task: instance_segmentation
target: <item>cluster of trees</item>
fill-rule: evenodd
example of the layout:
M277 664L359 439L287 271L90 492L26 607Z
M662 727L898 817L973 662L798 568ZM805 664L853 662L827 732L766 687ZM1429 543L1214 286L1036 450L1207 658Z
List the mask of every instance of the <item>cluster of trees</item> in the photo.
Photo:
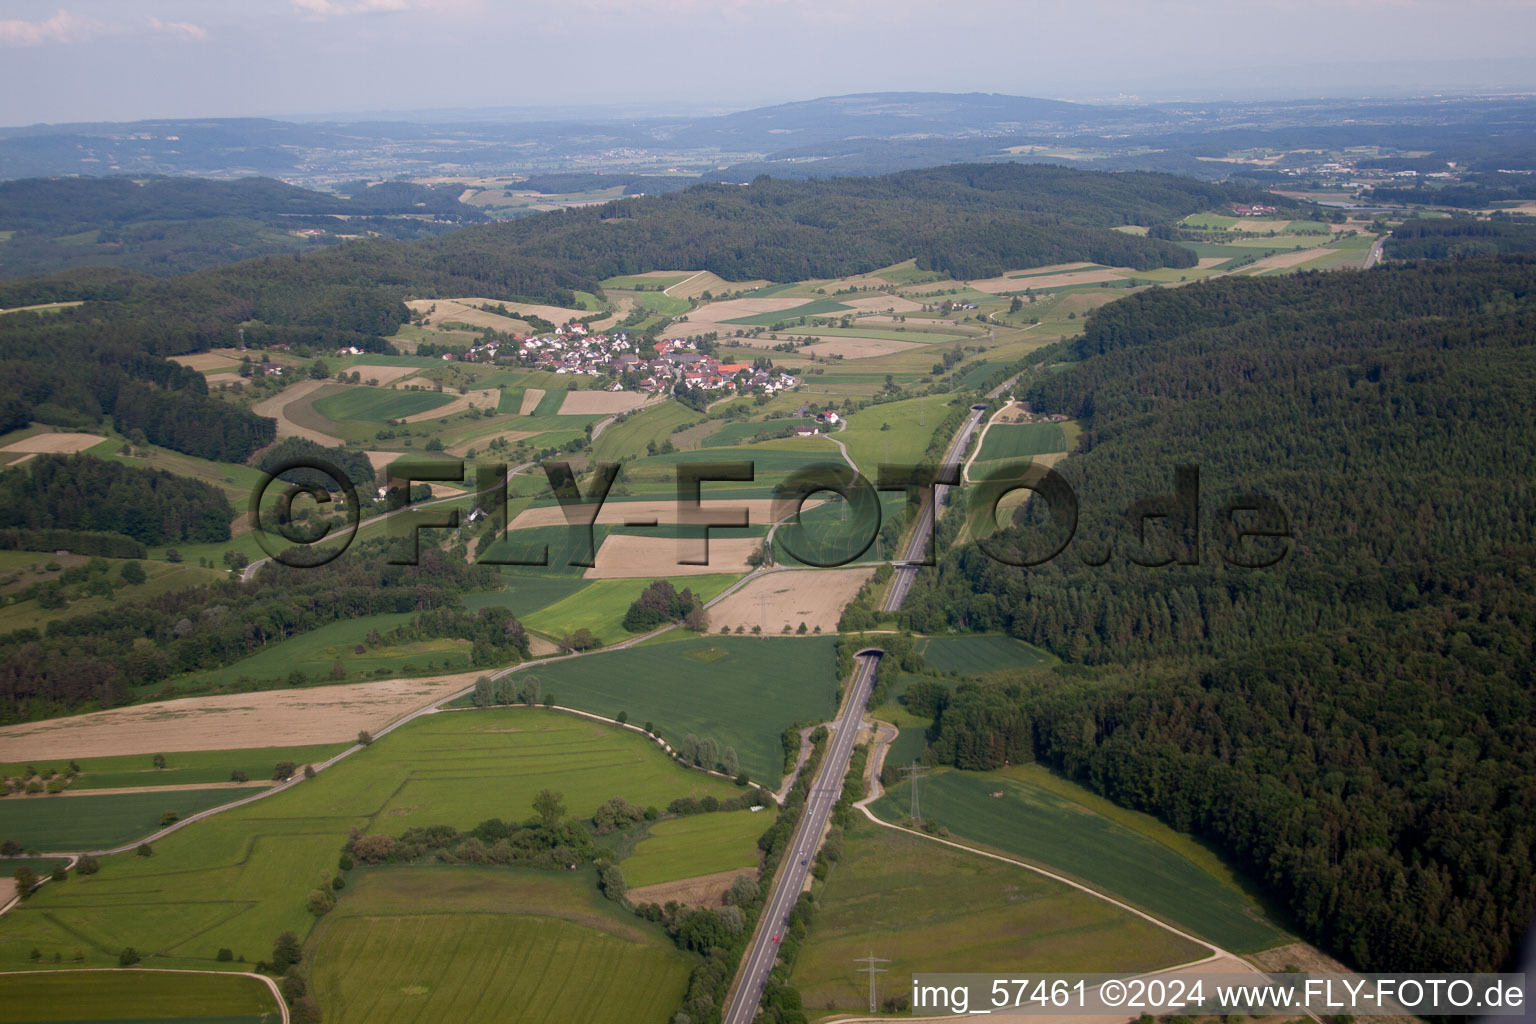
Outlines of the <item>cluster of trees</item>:
M691 733L684 738L678 749L678 758L687 764L713 771L718 771L744 783L746 779L740 773L738 756L733 747L727 746L722 749L715 739L706 736L701 738Z
M95 531L48 528L40 529L11 529L0 529L0 550L48 551L67 550L75 554L105 556L111 558L144 558L148 554L144 544L122 535Z
M579 823L563 819L565 810L561 794L544 790L534 800L535 815L522 822L507 822L497 818L487 819L466 832L447 825L411 827L398 837L386 834L352 835L343 849L343 854L366 864L403 863L429 861L453 864L514 865L555 869L566 868L592 860L595 850L591 835Z
M44 630L27 628L0 635L0 723L39 719L82 708L115 706L133 700L136 688L160 683L178 674L230 664L259 649L333 621L386 612L423 612L460 605L459 593L494 586L494 573L425 547L416 566L390 565L387 541L373 540L357 543L347 556L316 568L265 567L249 584L227 581L146 598L119 601L109 610L51 621ZM476 627L506 630L506 624L475 619ZM152 692L164 697L175 691L172 683Z
M38 531L54 529L92 531L125 536L141 544L157 546L179 541L216 542L229 540L234 511L223 491L209 484L160 470L135 467L86 455L41 454L15 470L0 474L0 526Z
M1048 647L1073 664L960 687L948 697L916 687L907 698L939 716L931 738L940 761L977 769L1036 757L1115 800L1203 836L1269 889L1309 937L1363 970L1496 970L1536 909L1536 688L1530 637L1536 634L1536 527L1527 472L1536 422L1536 256L1393 265L1373 272L1232 280L1140 294L1097 310L1082 337L1055 353L1074 365L1029 379L1024 392L1036 409L1083 419L1080 452L1057 468L1075 491L1081 519L1066 552L1035 567L1009 565L967 545L916 584L902 616L911 628L1001 630ZM1271 524L1285 558L1265 569L1242 569L1217 556L1224 502L1242 491L1271 497L1287 521ZM1038 499L992 540L995 552L1036 552L1061 526ZM1199 494L1171 495L1174 462L1199 466ZM1126 513L1161 512L1141 539Z
M397 644L432 638L451 638L468 640L471 644L471 664L480 668L513 663L529 657L529 638L520 621L506 607L488 606L472 612L456 605L443 605L420 613L409 624L398 627L385 636L386 643Z
M669 622L685 620L691 629L701 631L708 626L703 619L703 602L696 597L688 587L679 592L669 580L659 580L651 583L629 607L622 622L624 628L629 632L644 633ZM694 624L695 619L701 620L699 625Z
M376 475L371 463L363 452L343 447L326 447L306 438L290 437L282 440L262 451L254 462L255 468L268 474L300 461L319 461L335 467L358 489L360 500L366 503L372 498L372 486ZM335 492L341 484L325 473L314 469L296 468L282 471L278 478L285 482L308 486L319 486Z
M541 679L532 673L518 677L506 676L495 681L489 676L480 676L476 681L473 696L474 705L482 708L498 705L510 705L521 703L532 706L539 703L541 698ZM546 694L543 699L546 704L553 704L553 694Z

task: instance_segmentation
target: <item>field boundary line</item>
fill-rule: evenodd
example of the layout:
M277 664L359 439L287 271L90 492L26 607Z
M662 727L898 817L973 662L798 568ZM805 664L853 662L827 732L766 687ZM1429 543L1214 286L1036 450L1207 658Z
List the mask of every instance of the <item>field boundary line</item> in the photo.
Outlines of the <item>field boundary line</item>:
M1106 893L1037 865L955 841L938 837L886 821L873 813L868 806L884 792L877 792L853 804L872 822L882 827L1022 868L1061 883L1134 915L1179 937L1211 950L1210 955L1197 960L1171 966L1136 976L1150 977L1224 958L1230 959L1250 972L1261 975L1265 972L1242 955L1227 950L1213 943L1195 936L1151 914ZM876 1020L866 1017L827 1018L847 1024ZM1306 1015L1315 1022L1319 1019L1309 1011ZM949 1018L925 1018L954 1020Z
M58 970L44 969L0 972L0 977L12 975L88 973L100 973L121 974L137 972L142 973L165 973L214 975L224 977L250 977L263 982L274 996L282 1024L292 1024L289 1009L275 980L265 975L250 971L220 971L216 970L140 967L136 966L129 968L65 968Z
M1090 895L1158 926L1179 937L1211 950L1213 954L1193 964L1218 956L1229 956L1239 960L1238 955L1203 939L1197 937L1132 905L1082 883L1042 867L955 841L942 838L884 820L875 815L868 805L884 793L866 797L854 804L871 822L883 827L1026 869Z
M701 270L690 275L682 281L679 281L663 289L661 294L671 297L670 295L671 289L680 287L703 275L708 272Z

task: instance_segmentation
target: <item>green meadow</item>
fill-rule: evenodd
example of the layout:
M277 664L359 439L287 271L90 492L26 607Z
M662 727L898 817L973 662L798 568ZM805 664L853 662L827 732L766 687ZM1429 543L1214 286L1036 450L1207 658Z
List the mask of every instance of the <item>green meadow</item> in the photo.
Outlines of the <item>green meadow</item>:
M635 887L674 881L741 868L756 867L761 859L755 843L773 822L773 809L754 813L746 810L701 814L659 822L650 827L649 834L620 865L627 885Z
M825 721L835 712L838 685L831 637L771 638L717 636L692 638L601 653L532 668L541 680L543 692L559 704L611 717L624 710L632 724L654 723L658 735L677 747L688 734L713 737L722 748L735 747L741 767L755 780L775 785L782 773L783 752L779 740L784 729L800 721Z
M728 423L704 439L701 443L706 448L734 446L754 442L762 435L762 440L769 440L779 431L804 426L817 427L816 419L808 418L784 418L761 421L740 421Z
M312 941L312 987L329 1024L372 1024L377 1021L430 1024L447 1021L514 1020L531 1024L666 1024L683 998L693 959L675 949L660 926L642 921L598 894L591 868L572 873L467 867L387 868L360 871L357 886L344 894L337 908L321 922Z
M634 636L623 628L622 621L630 606L653 581L648 578L595 580L579 591L530 615L522 621L527 628L556 637L563 636L585 627L606 644ZM711 600L740 576L732 574L710 574L674 578L670 580L679 592L687 587L702 601Z
M881 992L910 992L913 974L921 972L1136 972L1199 959L1204 949L1103 901L1024 869L876 826L858 817L844 836L842 857L832 870L821 893L815 922L800 952L790 980L800 991L806 1006L864 1012L867 1008L868 976L857 973L856 958L874 954L890 961L880 979Z
M701 419L701 415L692 409L677 402L666 402L628 414L622 422L616 422L605 428L593 444L593 458L597 461L615 461L627 456L643 456L646 452L648 443L655 443L658 447L673 436L678 428Z
M981 462L1003 459L1019 459L1066 450L1066 437L1059 422L1040 422L1020 424L992 424L988 428L976 461Z
M315 400L312 404L314 411L331 420L345 421L381 422L426 412L449 404L456 399L453 395L432 391L411 391L380 388L354 387Z
M472 611L491 606L505 607L521 620L541 609L570 597L589 585L589 581L576 577L555 577L527 575L512 569L504 572L507 587L499 591L463 595L462 600L466 608Z
M62 1022L73 1024L146 1024L150 1022L184 1020L192 1024L253 1024L277 1018L278 1008L270 989L258 979L236 975L181 974L139 970L87 971L57 970L34 973L0 974L0 1022L7 1024Z
M1235 953L1257 951L1288 941L1288 935L1268 920L1260 907L1213 854L1148 816L1125 811L1063 780L1056 779L1038 764L978 773L942 770L920 782L923 814L958 836L1045 866L1139 906ZM900 821L908 812L907 782L894 787L872 807L885 820Z
M848 417L846 427L832 435L846 446L850 456L863 474L873 482L879 463L915 463L922 457L954 398L945 394L872 405Z
M12 797L0 801L0 840L15 840L25 848L44 852L104 849L136 840L159 829L162 814L171 810L181 817L252 795L254 790L242 788L220 788L138 793Z
M223 687L241 680L283 682L294 672L301 672L311 681L357 679L367 676L407 675L430 669L461 670L469 666L469 641L453 638L437 638L368 648L364 642L371 631L377 630L381 635L414 619L415 613L380 613L333 622L262 649L230 665L175 678L178 685ZM345 677L332 677L335 665L340 664Z

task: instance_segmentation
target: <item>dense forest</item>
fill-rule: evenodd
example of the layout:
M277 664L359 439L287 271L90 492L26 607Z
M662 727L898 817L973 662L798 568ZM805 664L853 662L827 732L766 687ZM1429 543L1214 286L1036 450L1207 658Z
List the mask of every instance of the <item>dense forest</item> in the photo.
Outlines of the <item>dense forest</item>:
M366 233L400 239L428 237L489 218L482 212L458 201L459 189L396 182L354 183L342 194L316 192L262 177L227 181L192 178L101 178L42 178L0 182L0 223L10 235L0 242L0 279L86 266L109 266L168 276L221 265L269 253L307 251Z
M672 195L639 198L461 232L451 238L421 243L426 248L457 249L473 239L514 246L521 254L555 260L597 278L661 268L705 268L729 280L763 278L778 282L865 272L915 257L919 267L963 279L989 277L1013 268L1082 260L1143 269L1194 266L1194 254L1168 242L1112 231L1118 225L1171 223L1191 213L1258 196L1247 189L1149 173L1107 174L1038 165L956 165L875 177L788 181L761 177L748 185L701 185Z
M1080 502L1078 534L1061 556L1027 569L994 560L973 545L958 549L915 586L903 616L912 629L999 629L1050 648L1074 665L961 688L938 715L935 756L968 769L1037 757L1116 800L1203 835L1276 895L1308 936L1360 968L1373 970L1496 969L1536 910L1536 500L1536 408L1536 256L1390 265L1373 271L1229 280L1137 294L1096 311L1082 336L1057 350L1068 366L1029 378L1023 390L1036 409L1081 418L1085 428L1076 454L1058 467ZM1285 556L1265 570L1227 564L1226 502L1241 494L1267 496L1283 510L1282 537L1249 539ZM1039 501L988 544L1018 561L1059 528ZM1199 467L1198 509L1187 522L1173 500L1175 465ZM1126 516L1161 494L1167 519L1140 538Z
M86 455L71 456L40 454L21 467L0 474L0 527L96 531L127 536L146 545L158 546L176 542L216 542L229 540L234 510L222 491L209 484L160 470L131 466Z
M1392 259L1444 258L1536 252L1536 223L1519 220L1494 218L1478 221L1467 216L1458 218L1410 219L1392 230L1385 243L1385 254Z
M334 621L381 613L419 612L412 635L442 635L445 629L461 628L501 664L514 663L527 647L521 624L498 608L478 615L432 616L433 611L461 609L459 593L496 586L492 571L424 547L417 566L390 565L384 540L357 544L349 556L319 567L300 569L268 564L249 583L228 582L133 600L122 598L109 610L52 621L44 630L24 629L0 636L0 724L44 718L84 707L110 707L133 700L139 691L181 673L227 666L268 645ZM158 691L162 697L176 692L168 683ZM301 673L290 685L306 682Z

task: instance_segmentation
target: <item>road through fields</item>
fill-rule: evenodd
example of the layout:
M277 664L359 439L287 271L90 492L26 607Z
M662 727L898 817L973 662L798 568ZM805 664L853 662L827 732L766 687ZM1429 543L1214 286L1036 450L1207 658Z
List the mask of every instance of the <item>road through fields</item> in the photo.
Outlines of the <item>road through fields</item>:
M829 818L840 796L880 655L872 653L859 655L838 716L831 725L829 745L807 799L806 805L770 890L769 897L740 968L729 1005L723 1017L724 1024L750 1024L756 1015L761 997L777 955L789 914L801 894ZM941 506L949 487L936 484L921 509L904 554L903 564L898 564L882 607L886 611L898 610L912 584L930 539L937 508ZM940 466L955 466L986 410L985 404L974 407L945 453ZM992 391L987 398L997 397L1012 380Z

